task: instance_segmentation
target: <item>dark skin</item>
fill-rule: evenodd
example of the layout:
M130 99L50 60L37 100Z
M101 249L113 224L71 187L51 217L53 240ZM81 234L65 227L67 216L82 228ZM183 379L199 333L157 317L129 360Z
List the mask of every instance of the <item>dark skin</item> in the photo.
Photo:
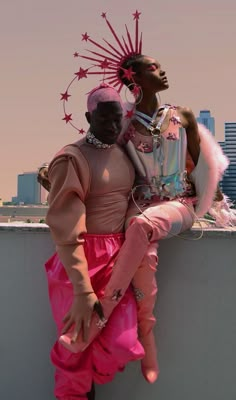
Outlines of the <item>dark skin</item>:
M121 123L123 114L121 104L118 102L108 102L98 103L97 108L91 113L87 112L86 117L90 125L90 132L93 133L96 138L107 144L115 144L121 131ZM65 317L63 321L65 324L61 334L65 334L73 325L75 326L72 341L76 341L81 329L83 330L84 341L87 341L89 327L92 314L94 310L94 305L97 299L94 293L88 295L75 297L71 308Z
M97 139L102 140L103 143L111 144L115 144L120 133L121 129L121 123L123 114L121 104L118 102L105 102L97 104L97 109L90 113L86 112L86 117L90 125L90 131L95 135ZM72 342L76 341L81 329L85 343L87 341L90 323L93 311L95 310L101 317L102 313L98 306L94 307L99 302L94 292L86 294L75 296L74 297L72 305L69 311L63 319L64 325L63 329L61 333L64 334L69 331L72 326L74 326L72 338ZM74 287L74 292L77 292L76 287L73 282L79 281L79 277L77 280L77 274L79 274L79 269L74 268L69 272L68 270L67 272ZM104 122L104 117L107 120Z
M45 167L41 167L38 172L37 180L49 193L50 189L50 183L48 179L48 168L46 165Z
M158 61L150 57L144 56L138 72L134 77L135 82L142 87L143 98L137 106L137 110L141 111L150 116L152 116L155 111L159 106L156 94L169 88L168 80L165 72ZM188 145L188 150L196 166L198 159L200 152L200 140L198 132L197 123L193 113L189 108L179 107L177 109L182 125L186 130ZM150 134L140 122L134 120L134 125L138 131L139 131L143 134ZM170 113L168 113L162 125L161 131L165 131L169 123ZM162 113L161 111L157 117L157 121Z
M90 126L90 132L93 133L96 138L109 145L115 144L121 131L121 123L123 114L121 104L118 102L104 102L102 103L98 103L97 108L91 113L87 112L85 115ZM76 341L81 329L83 334L84 341L86 341L88 336L89 327L93 311L96 311L100 317L103 317L103 313L95 293L91 293L74 297L70 310L63 319L64 325L63 329L61 333L64 334L73 326L74 326L72 342ZM48 169L42 168L41 174L38 179L40 183L46 180L47 188L50 188L47 173ZM93 383L91 390L87 395L88 400L95 400L95 391ZM73 285L76 293L76 287Z
M158 61L148 56L143 56L139 66L139 69L133 77L134 81L142 88L143 97L139 104L137 104L136 109L150 116L154 114L155 110L160 106L157 99L156 94L169 88L168 80L165 72ZM185 128L187 137L187 145L188 151L195 165L197 165L200 152L200 138L199 136L197 122L191 109L186 107L177 107L177 111L182 125ZM145 135L150 135L146 128L139 122L135 120L133 123L134 127L141 133ZM170 113L169 111L162 125L161 132L164 132L169 125ZM223 199L223 195L218 187L215 200L219 201ZM157 116L157 121L161 117L162 111L160 111Z
M109 102L98 103L97 108L92 113L86 112L85 115L88 122L90 126L90 132L94 134L95 137L104 143L111 145L115 143L121 131L121 127L123 113L121 105L119 102L113 102L109 101ZM48 167L42 167L39 171L37 178L38 182L48 191L50 191L50 183L48 179Z
M85 115L87 120L90 125L90 132L94 134L94 136L98 139L103 143L111 145L116 143L118 137L121 131L122 125L122 119L123 113L121 105L119 102L114 102L110 101L108 102L104 102L98 103L97 108L92 113L86 112Z
M103 102L98 104L97 107L92 113L86 112L85 116L90 126L90 132L94 134L95 137L104 143L111 145L115 143L121 131L123 111L120 102ZM92 293L87 295L75 297L71 308L65 317L63 321L65 325L61 333L64 334L74 325L73 337L72 341L76 341L82 325L83 329L84 342L87 340L90 321L94 308L101 318L103 313L101 308L97 302L96 294ZM48 167L42 167L39 171L37 180L46 190L50 191L50 183L48 179ZM95 400L95 391L93 383L91 390L87 395L88 400ZM96 310L94 307L96 303Z

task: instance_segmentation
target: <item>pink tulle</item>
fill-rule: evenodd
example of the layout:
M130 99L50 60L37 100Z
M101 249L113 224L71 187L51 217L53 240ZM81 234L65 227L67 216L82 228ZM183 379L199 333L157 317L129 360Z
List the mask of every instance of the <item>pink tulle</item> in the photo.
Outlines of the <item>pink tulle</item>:
M210 131L209 131L202 125L198 123L198 128L200 139L200 153L197 165L190 175L191 179L194 183L196 190L198 201L195 212L198 217L203 216L210 208L212 204L215 194L218 185L222 177L225 170L229 166L229 161L223 153L221 148L215 140Z
M76 354L72 353L66 349L57 341L54 346L51 353L51 358L53 363L56 367L56 377L55 395L58 399L71 398L81 395L82 396L90 390L92 381L99 383L105 383L112 380L117 371L122 371L129 361L143 358L144 352L142 347L137 338L137 314L136 303L131 289L129 288L121 301L114 310L106 326L101 333L90 345L84 352ZM113 235L85 235L85 253L88 261L90 278L95 292L99 298L104 294L104 289L110 278L113 265L119 250L124 240L123 234L117 234ZM49 289L49 295L53 314L58 330L59 336L62 326L62 320L65 314L68 310L72 301L72 286L56 253L46 263L46 267Z

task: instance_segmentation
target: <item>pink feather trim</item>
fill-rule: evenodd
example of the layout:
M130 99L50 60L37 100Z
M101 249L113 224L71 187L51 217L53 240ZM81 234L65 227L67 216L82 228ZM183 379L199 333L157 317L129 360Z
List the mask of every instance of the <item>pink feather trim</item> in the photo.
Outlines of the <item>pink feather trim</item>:
M229 160L227 158L223 153L221 148L215 140L210 131L208 131L202 124L198 124L200 140L200 153L198 162L191 174L191 180L194 182L198 199L198 201L195 212L198 217L202 217L210 208L214 199L215 194L218 184L222 177L225 171L229 164Z

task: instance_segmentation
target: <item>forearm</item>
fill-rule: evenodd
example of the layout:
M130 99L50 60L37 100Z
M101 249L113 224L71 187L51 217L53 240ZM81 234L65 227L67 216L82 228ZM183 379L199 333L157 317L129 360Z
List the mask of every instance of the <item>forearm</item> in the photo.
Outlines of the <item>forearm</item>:
M193 162L195 166L197 165L200 153L200 139L197 122L193 113L190 109L186 108L181 108L180 111L181 120L184 127L186 131L187 139L187 148Z
M222 201L223 199L223 194L220 189L218 185L215 196L214 201Z
M91 283L88 272L88 267L86 258L84 253L84 249L82 244L74 244L76 245L57 246L58 255L62 263L73 286L74 294L78 295L88 293L92 293L93 289Z

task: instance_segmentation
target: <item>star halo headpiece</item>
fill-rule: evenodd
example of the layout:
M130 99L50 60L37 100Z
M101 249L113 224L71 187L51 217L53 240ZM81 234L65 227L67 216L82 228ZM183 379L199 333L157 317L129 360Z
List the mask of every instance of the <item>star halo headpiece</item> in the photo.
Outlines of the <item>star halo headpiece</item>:
M132 92L136 100L139 96L140 92L133 79L134 72L131 67L127 69L122 68L123 63L132 56L141 55L142 53L142 33L139 35L139 18L142 13L137 10L133 15L133 19L135 22L135 26L134 41L132 38L126 24L125 26L126 32L126 39L122 34L122 39L120 39L108 19L105 11L100 15L105 21L117 45L112 44L103 38L103 45L94 40L85 32L82 36L82 41L93 45L92 50L86 49L90 55L86 55L76 52L73 54L74 58L83 58L90 62L90 65L86 68L79 67L79 70L73 75L75 75L68 85L66 91L61 94L61 101L63 101L64 118L62 118L67 123L77 130L80 135L86 132L82 129L77 128L73 122L72 113L67 112L67 108L69 97L71 97L69 91L74 82L86 78L90 75L102 75L102 81L104 86L112 85L120 93L124 85L120 76L120 70L124 71L122 78L126 78L133 83ZM133 110L128 110L126 117L130 119L133 115Z

